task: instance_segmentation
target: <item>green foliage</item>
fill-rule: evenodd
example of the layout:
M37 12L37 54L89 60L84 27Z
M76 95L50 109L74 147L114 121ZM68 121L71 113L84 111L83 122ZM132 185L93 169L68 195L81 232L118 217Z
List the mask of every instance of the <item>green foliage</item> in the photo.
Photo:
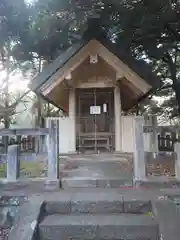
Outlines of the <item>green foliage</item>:
M44 165L46 164L41 164L37 162L29 162L21 161L20 164L20 174L22 177L25 176L28 172L31 178L37 177L40 177L45 170L45 166ZM7 170L6 165L5 163L0 163L0 178L5 178Z
M34 4L30 5L25 4L23 0L1 0L0 7L0 19L1 23L0 32L0 57L5 69L7 66L7 56L12 56L13 61L12 65L24 69L30 69L33 74L37 74L41 69L39 62L43 63L51 61L64 50L68 48L73 43L79 41L87 27L87 18L98 14L99 18L99 24L105 31L108 38L114 41L117 47L123 45L124 49L138 59L145 61L158 73L163 82L163 88L156 92L156 96L166 99L163 103L157 103L155 99L150 96L144 103L139 106L140 112L147 111L163 114L169 117L175 116L180 113L180 88L179 84L180 70L180 16L179 12L180 6L180 2L176 0L158 0L154 1L150 0L114 0L110 1L106 0L85 0L75 0L37 0ZM92 34L97 30L96 25L92 29Z
M153 213L152 212L148 212L144 214L146 216L153 217Z
M160 114L163 114L169 117L175 116L180 113L179 105L180 106L179 82L180 64L180 20L179 15L180 1L156 0L158 1L143 0L145 1L127 1L127 5L123 8L122 12L127 13L119 17L118 23L121 30L117 38L117 42L121 43L122 39L127 46L137 58L147 60L148 62L160 76L164 84L163 88L155 94L159 96L163 97L167 100L159 106ZM167 89L163 89L168 86L171 86Z

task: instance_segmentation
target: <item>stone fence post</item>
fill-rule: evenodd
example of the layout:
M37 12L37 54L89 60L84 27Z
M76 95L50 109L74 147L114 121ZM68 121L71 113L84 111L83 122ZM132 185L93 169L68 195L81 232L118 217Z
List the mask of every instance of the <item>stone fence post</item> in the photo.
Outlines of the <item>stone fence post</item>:
M134 179L135 183L139 181L141 181L145 180L146 176L146 167L145 160L144 143L144 136L143 138L144 132L144 118L139 116L137 117L135 117L134 122L135 120L134 131L134 147L135 145L134 154Z
M50 182L57 181L59 178L59 120L57 119L49 118L47 122L48 130L49 128L49 133L47 136L47 142L48 160L48 172L47 176L48 178L48 182Z
M179 180L180 180L180 144L178 141L176 144L175 142L174 149L176 154L175 155L175 169L176 179Z
M152 138L151 142L152 146L153 155L157 154L159 151L158 144L157 129L158 124L157 123L157 117L158 116L154 115L152 117L152 126L153 130L152 134Z
M13 182L17 181L18 177L19 179L20 173L20 167L19 150L19 146L17 145L11 145L13 146L8 146L7 163L7 179L5 179L9 182Z

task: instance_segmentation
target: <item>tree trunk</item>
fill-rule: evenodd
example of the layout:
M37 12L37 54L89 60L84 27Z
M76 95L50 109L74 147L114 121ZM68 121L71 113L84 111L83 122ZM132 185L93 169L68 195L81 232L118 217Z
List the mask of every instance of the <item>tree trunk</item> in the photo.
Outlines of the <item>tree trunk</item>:
M36 127L40 128L42 124L42 115L41 117L42 113L41 115L42 111L42 104L41 99L38 95L37 98L37 119L36 123L37 125ZM41 136L40 136L38 137L37 138L37 146L36 151L39 152L40 148ZM38 73L40 73L42 68L42 64L41 57L39 57L39 60Z
M9 56L10 48L10 43L8 43L7 51L6 68L6 72L7 76L6 74L5 85L4 91L5 101L5 108L8 109L10 104L9 103L9 84L10 68L10 54ZM7 112L4 117L4 126L5 128L9 128L10 126L10 117L8 112ZM8 136L4 136L3 138L3 142L5 147L5 151L7 154L8 146L9 138Z
M173 86L172 87L175 92L177 102L178 108L178 112L180 117L180 83L177 79L177 74L176 65L173 61L170 55L168 54L167 56L169 68L171 73L171 77L173 82Z

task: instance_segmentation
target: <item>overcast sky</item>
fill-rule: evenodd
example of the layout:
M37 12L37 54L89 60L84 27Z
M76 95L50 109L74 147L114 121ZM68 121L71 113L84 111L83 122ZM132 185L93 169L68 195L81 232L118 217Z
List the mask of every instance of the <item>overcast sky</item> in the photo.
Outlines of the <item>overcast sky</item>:
M27 90L29 80L24 78L22 75L17 73L17 74L14 75L10 77L9 84L9 90L10 92L23 91ZM5 71L1 71L0 76L0 88L4 87L3 86L4 79L6 78L6 73Z

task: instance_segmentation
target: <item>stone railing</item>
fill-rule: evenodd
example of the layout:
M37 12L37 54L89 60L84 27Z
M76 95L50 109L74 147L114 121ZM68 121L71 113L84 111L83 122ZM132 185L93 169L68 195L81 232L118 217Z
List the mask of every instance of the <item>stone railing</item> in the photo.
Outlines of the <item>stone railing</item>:
M39 177L46 177L47 182L48 181L56 181L59 177L59 169L58 171L59 165L59 123L57 119L49 119L48 124L48 128L40 129L5 129L0 131L0 136L23 136L21 135L29 136L27 135L35 136L39 136L46 135L47 152L48 153L41 157L43 158L44 156L44 164L46 161L47 165L45 171L48 173ZM20 167L22 159L28 159L29 162L33 161L34 157L32 153L21 153L19 150L19 144L16 144L8 146L8 150L7 153L1 155L0 164L0 165L5 164L5 168L6 174L4 179L8 182L12 182L16 181L22 176L20 173ZM36 158L37 162L40 162L40 158L38 159ZM21 168L21 172L22 174L22 170Z
M173 152L174 150L174 145L176 142L180 142L180 126L176 125L171 125L161 126L157 124L157 121L156 116L149 116L147 120L147 116L145 117L144 118L144 138L145 144L144 144L146 151L152 151Z
M142 117L136 117L135 120L135 125L134 140L135 144L134 159L134 178L135 182L140 181L148 181L147 177L151 175L152 176L159 176L174 177L178 180L180 180L180 143L176 143L175 152L169 153L160 153L154 143L154 147L151 152L147 152L145 151L144 142L144 132L154 132L154 129L150 126L144 126L144 118Z

